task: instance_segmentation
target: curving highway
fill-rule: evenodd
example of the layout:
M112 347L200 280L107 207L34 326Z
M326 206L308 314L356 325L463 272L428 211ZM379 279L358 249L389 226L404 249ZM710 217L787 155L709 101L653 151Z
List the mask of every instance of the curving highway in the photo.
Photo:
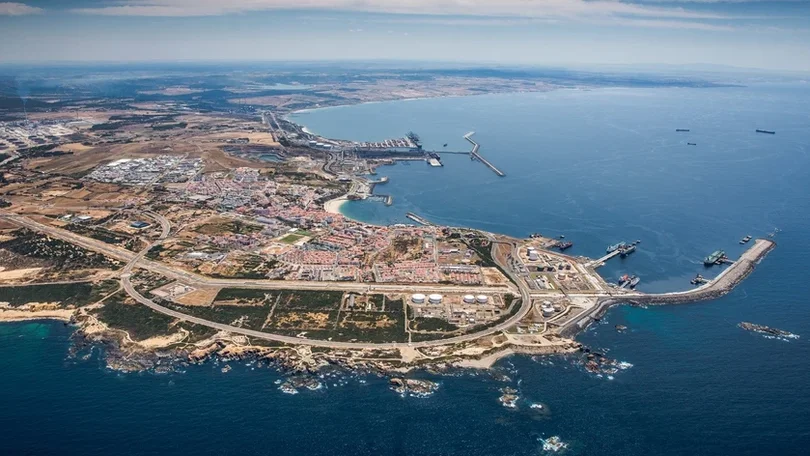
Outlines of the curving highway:
M439 340L408 343L377 343L341 342L301 338L245 329L192 316L163 306L140 294L132 285L130 278L133 269L138 267L198 286L273 289L325 290L366 292L370 291L395 292L443 291L457 293L474 292L509 292L510 288L498 287L465 287L449 285L401 285L259 280L212 279L172 268L164 264L143 259L147 252L159 241L136 253L64 230L39 223L22 216L2 213L2 217L19 225L109 256L115 259L128 262L121 272L121 280L124 290L138 302L157 312L188 322L237 334L284 343L342 349L386 349L410 347L418 348L452 344L471 341L509 328L522 319L531 310L531 298L528 286L516 277L512 277L518 285L521 297L518 311L504 322L477 332ZM168 234L168 229L164 224L164 233ZM501 266L511 276L507 267ZM514 253L516 245L511 244Z

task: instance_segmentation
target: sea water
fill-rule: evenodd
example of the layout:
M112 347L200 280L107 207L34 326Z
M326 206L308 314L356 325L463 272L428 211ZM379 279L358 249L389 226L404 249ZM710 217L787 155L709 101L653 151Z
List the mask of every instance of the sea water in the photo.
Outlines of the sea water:
M715 275L720 268L704 270L701 258L720 248L733 258L745 249L737 241L747 233L760 238L777 229L777 247L737 289L718 300L684 305L648 308L616 307L578 340L632 366L609 377L586 373L574 358L512 356L496 366L506 381L479 372L446 377L423 376L440 382L439 390L429 398L399 397L380 377L351 375L326 381L323 389L290 396L279 391L274 370L234 363L234 370L222 374L220 365L207 364L172 374L120 374L106 370L97 354L84 361L67 359L69 328L60 323L21 323L0 325L0 405L0 454L125 454L374 455L541 455L541 439L556 435L569 444L567 455L735 455L804 454L810 442L810 343L810 292L806 264L810 249L810 90L807 86L764 85L752 87L700 89L601 89L380 103L305 112L291 117L321 135L354 140L377 140L417 131L428 149L469 150L462 136L473 129L482 154L507 174L503 179L464 155L443 155L444 168L432 168L420 162L378 169L392 179L378 190L395 196L391 208L375 202L351 202L342 208L347 216L374 223L407 222L403 215L411 210L437 223L469 226L522 237L534 232L574 241L570 254L599 257L609 243L641 239L638 251L626 259L612 259L600 272L610 281L627 272L641 276L640 290L653 292L686 289L693 274ZM799 334L802 338L786 342L738 329L740 320L764 324ZM516 388L521 398L516 409L503 408L497 400L504 385ZM775 135L755 134L757 128L777 131ZM627 332L616 332L616 324L629 326Z

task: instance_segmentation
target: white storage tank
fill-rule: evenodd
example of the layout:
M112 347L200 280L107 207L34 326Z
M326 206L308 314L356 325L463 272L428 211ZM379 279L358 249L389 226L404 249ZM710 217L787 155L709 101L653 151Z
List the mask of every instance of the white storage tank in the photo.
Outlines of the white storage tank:
M431 304L438 304L442 302L442 295L438 294L433 294L429 295L428 299Z
M426 298L424 294L413 294L411 298L412 302L416 304L422 304L424 303Z
M474 303L476 299L475 296L471 295L465 295L463 298L463 302L469 304L470 304Z
M479 295L476 297L476 301L480 304L486 304L488 301L488 296L484 295Z
M535 261L539 260L539 256L538 252L534 250L530 250L528 253L528 259L531 261Z
M554 310L553 306L549 305L548 306L544 304L544 305L541 306L542 313L544 317L549 317L553 315L554 314Z

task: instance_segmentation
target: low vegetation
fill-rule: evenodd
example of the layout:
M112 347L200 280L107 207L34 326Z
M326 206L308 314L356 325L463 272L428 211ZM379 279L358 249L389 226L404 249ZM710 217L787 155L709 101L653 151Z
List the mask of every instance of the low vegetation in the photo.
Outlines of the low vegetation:
M125 292L121 291L105 301L104 306L94 311L98 318L112 328L124 330L135 340L142 340L175 332L170 326L175 322L174 318L158 313L143 305L130 300Z
M107 280L96 284L87 282L79 283L30 285L0 288L0 302L8 302L10 306L16 307L31 303L45 303L58 302L61 307L75 306L80 307L95 303L118 288L119 284L114 280Z
M12 233L14 238L0 243L0 249L4 249L19 255L45 260L52 267L63 270L96 268L111 269L117 269L121 267L121 262L109 258L101 254L90 251L72 244L21 228Z

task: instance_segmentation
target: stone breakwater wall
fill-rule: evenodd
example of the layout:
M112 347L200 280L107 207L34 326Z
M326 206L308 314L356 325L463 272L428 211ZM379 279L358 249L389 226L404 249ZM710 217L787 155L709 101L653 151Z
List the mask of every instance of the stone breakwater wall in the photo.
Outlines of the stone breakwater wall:
M753 272L756 266L776 245L773 241L762 240L763 244L755 247L748 251L737 261L719 276L704 286L685 292L634 296L624 301L631 304L646 305L663 305L687 303L713 299L723 296L731 291L749 275Z
M602 317L610 307L619 304L644 305L668 305L690 303L699 301L715 299L728 293L740 283L754 270L756 266L777 244L773 241L759 238L752 247L747 251L733 264L716 278L704 285L695 289L682 292L655 294L641 294L606 298L600 299L596 306L586 315L561 328L559 334L563 337L573 338L577 334Z

